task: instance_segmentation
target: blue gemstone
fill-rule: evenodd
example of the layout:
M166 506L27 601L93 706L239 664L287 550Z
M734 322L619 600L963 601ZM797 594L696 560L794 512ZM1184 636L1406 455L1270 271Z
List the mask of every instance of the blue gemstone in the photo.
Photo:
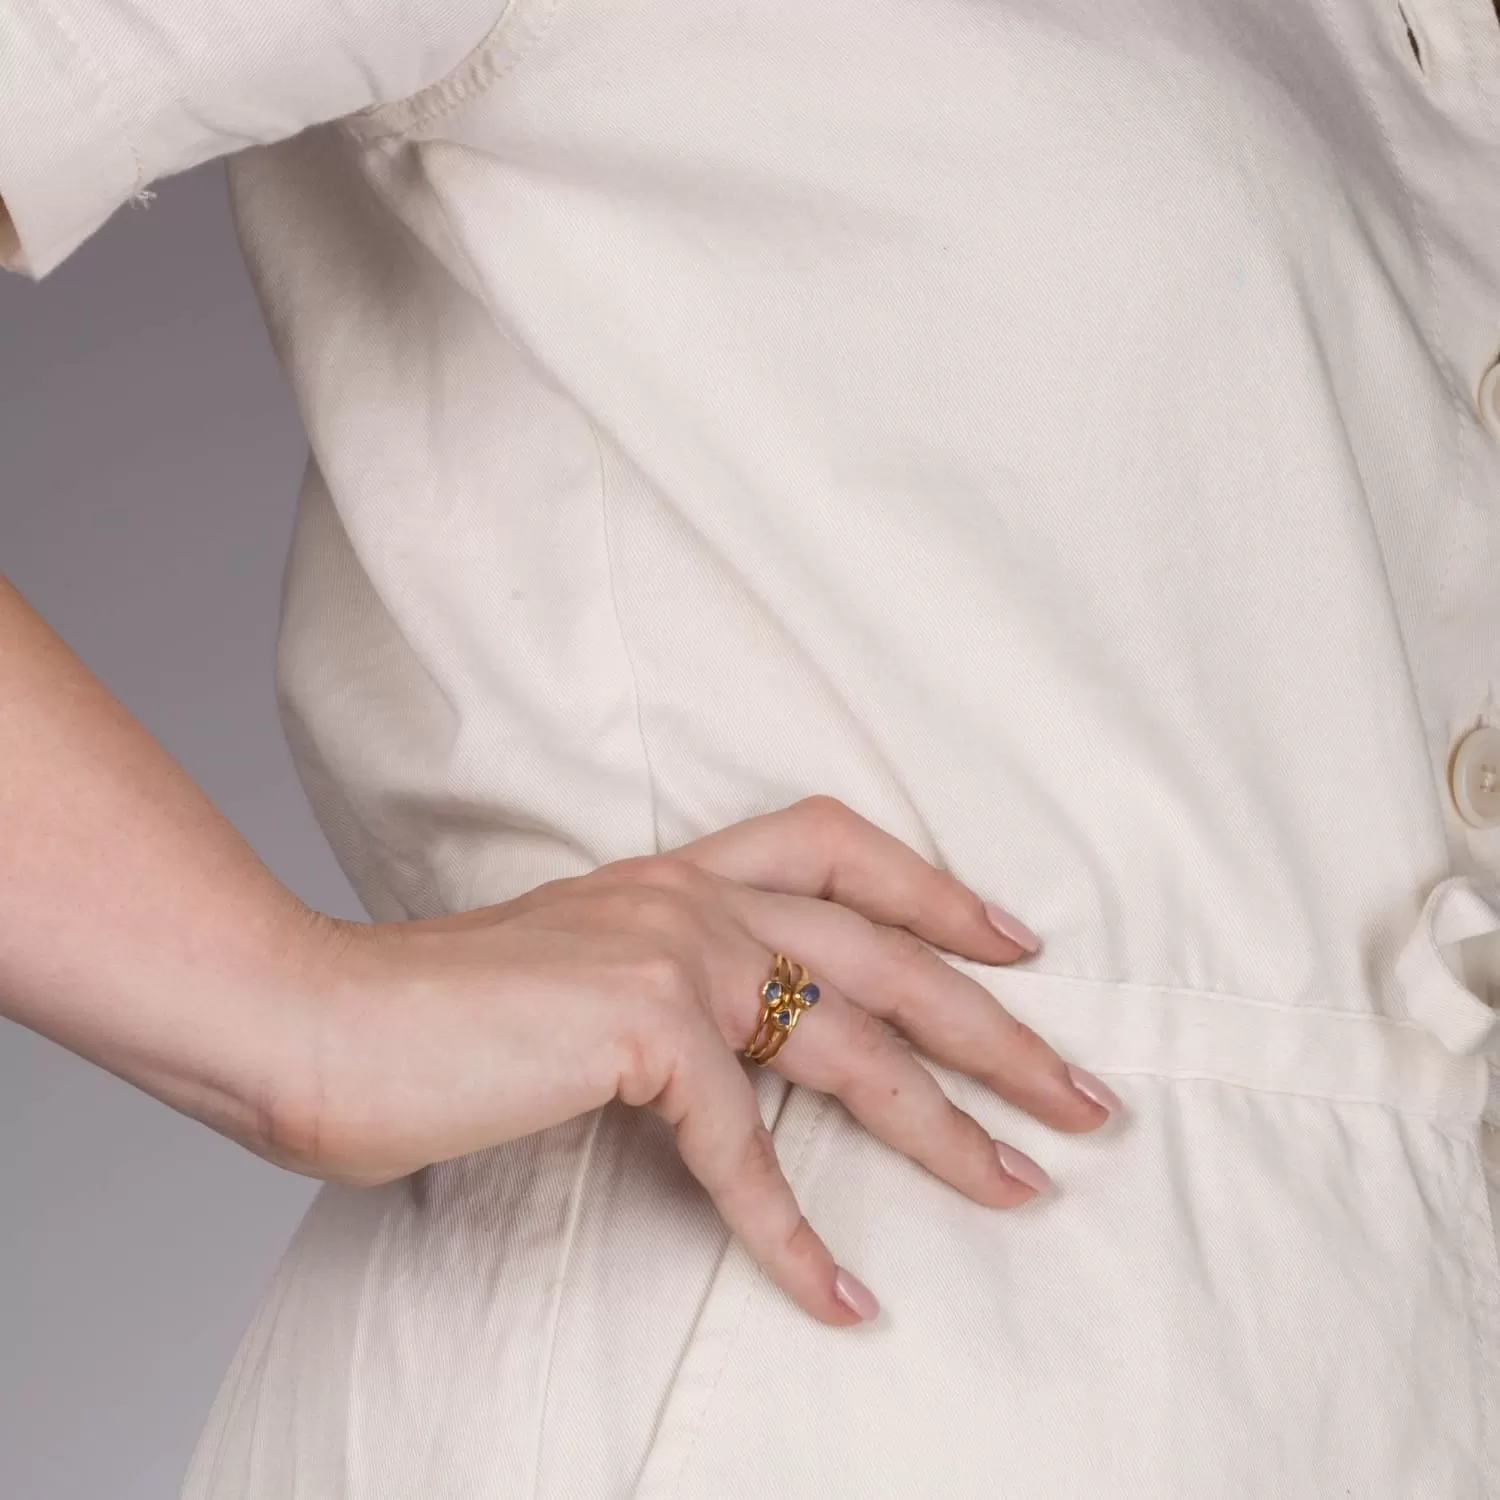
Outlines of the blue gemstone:
M767 983L763 991L764 997L770 1001L774 1002L780 999L782 994L782 987L779 982L774 980Z
M799 991L797 996L805 1006L810 1006L816 1004L820 996L819 987L815 984L807 984L803 989Z
M775 1013L774 1019L780 1026L785 1027L789 1025L791 1020L791 1014L790 1010L783 1008Z

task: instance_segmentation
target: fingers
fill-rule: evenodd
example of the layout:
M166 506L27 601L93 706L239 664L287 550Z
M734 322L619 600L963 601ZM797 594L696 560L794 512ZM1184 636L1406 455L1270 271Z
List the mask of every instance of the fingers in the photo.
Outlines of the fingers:
M807 964L818 982L830 981L864 1010L893 1025L920 1050L938 1062L979 1079L1003 1097L1054 1128L1074 1133L1096 1129L1110 1119L1110 1111L1076 1086L1067 1063L1042 1037L1011 1015L985 987L953 967L905 930L876 925L857 913L831 903L745 889L735 893L738 916L754 934Z
M768 1274L795 1302L824 1323L849 1326L875 1314L875 1305L867 1290L838 1267L826 1245L804 1218L777 1159L771 1135L761 1120L754 1090L745 1073L706 1018L686 1045L671 1082L651 1107L674 1124L678 1149L687 1167L707 1191L727 1226ZM840 1296L841 1286L852 1297L853 1307Z
M931 1074L885 1024L826 984L814 1011L802 1017L771 1065L794 1082L834 1095L867 1130L976 1201L995 1207L1015 1207L1051 1185L1044 1171L1021 1152L992 1139L978 1121L952 1103Z
M974 1200L995 1207L1015 1207L1049 1185L1044 1171L1018 1151L993 1140L975 1118L953 1105L930 1072L886 1025L847 997L822 968L816 977L821 990L814 1010L802 1014L770 1066L795 1083L835 1095L865 1128ZM717 929L714 963L706 973L708 1008L723 1040L739 1052L754 1032L760 1012L760 987L770 973L772 956L751 928L729 920ZM761 892L725 891L725 901L772 901L815 913L829 904L801 898L767 898ZM845 913L851 920L869 928L864 919Z
M756 891L674 859L630 862L635 879L663 881L693 894L704 928L694 946L706 959L697 970L701 992L724 1042L741 1051L757 1026L760 986L769 975L773 948L811 965L822 993L815 1013L804 1016L771 1065L794 1082L836 1095L864 1126L975 1200L994 1206L1014 1206L1046 1183L1045 1173L1014 1148L1005 1147L1012 1168L979 1123L951 1103L931 1074L864 1006L864 995L842 985L844 975L868 985L893 1016L910 1025L953 1065L996 1086L1062 1129L1088 1130L1108 1118L1105 1111L1073 1089L1061 1060L1047 1044L1008 1015L982 987L960 974L908 932L878 926L832 902ZM908 992L915 994L911 1019L900 1009ZM884 970L893 964L907 983L897 985Z
M946 871L939 870L906 844L830 797L810 797L781 810L753 817L679 847L671 854L745 885L788 894L825 898L857 911L872 921L904 928L949 951L985 962L1011 962L1038 950L1034 935L1013 917L994 908L1015 934L1008 936L996 927L983 898Z
M746 849L703 841L685 851L620 861L554 889L550 901L584 903L593 923L627 930L664 959L671 993L645 1032L632 1029L619 1053L630 1076L650 1082L617 1090L624 1102L647 1104L673 1122L684 1161L708 1192L729 1228L782 1288L816 1318L835 1325L858 1321L862 1289L835 1265L824 1243L807 1224L781 1170L738 1053L753 1033L774 948L810 965L822 992L815 1013L804 1014L771 1066L792 1081L834 1095L867 1130L978 1202L1001 1208L1025 1202L1049 1184L1044 1171L1020 1152L991 1138L977 1120L954 1105L892 1028L1062 1129L1089 1129L1108 1115L1074 1089L1062 1058L1001 1008L988 992L941 960L915 934L943 932L933 902L978 899L895 840L859 820L855 834L898 870L906 895L893 900L841 877L834 860L822 882L790 865L783 879L810 892L793 896L757 886L769 871L746 862ZM872 919L870 912L898 915L907 912L909 926ZM765 847L783 860L785 840L777 835ZM842 903L863 900L864 913Z

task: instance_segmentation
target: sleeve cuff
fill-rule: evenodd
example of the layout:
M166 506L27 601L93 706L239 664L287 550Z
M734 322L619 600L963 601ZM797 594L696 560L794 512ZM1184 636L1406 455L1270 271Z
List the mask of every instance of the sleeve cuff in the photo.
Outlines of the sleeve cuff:
M50 272L145 183L122 119L115 115L104 75L83 52L63 18L50 5L6 5L0 13L0 192L15 230L9 237L0 224L0 266L38 278Z
M405 98L448 73L510 11L510 0L216 0L0 0L0 193L15 225L15 243L0 247L0 265L39 277L51 271L128 199L156 180L250 146L269 144L354 112Z

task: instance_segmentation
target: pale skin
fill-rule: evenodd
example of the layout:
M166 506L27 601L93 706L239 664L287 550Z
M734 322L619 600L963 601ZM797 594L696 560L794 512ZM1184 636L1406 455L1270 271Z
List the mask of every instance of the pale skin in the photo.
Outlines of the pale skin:
M443 1160L519 1139L615 1100L654 1111L673 1125L678 1150L731 1229L775 1283L816 1319L842 1327L876 1315L875 1298L834 1256L802 1214L759 1116L744 1048L760 1014L759 990L778 951L809 967L823 994L769 1066L795 1083L831 1094L868 1130L974 1200L1000 1210L1029 1201L1049 1184L1042 1169L949 1102L918 1054L969 1074L1058 1131L1093 1131L1121 1106L1105 1085L1070 1064L934 949L992 964L1013 964L1032 950L993 924L994 904L831 798L813 796L662 853L619 860L579 877L550 881L513 900L435 919L359 924L311 909L276 879L188 775L104 687L8 581L0 584L0 1010L276 1164L313 1177L377 1186Z

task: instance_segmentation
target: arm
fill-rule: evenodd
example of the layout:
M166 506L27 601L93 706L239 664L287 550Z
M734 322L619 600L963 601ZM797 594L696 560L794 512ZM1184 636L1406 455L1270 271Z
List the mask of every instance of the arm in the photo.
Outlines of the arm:
M279 883L191 779L111 695L9 582L0 578L0 1011L258 1152L274 1158L278 1101L296 1074L288 1009L309 988L299 972L321 918Z
M274 1161L310 1174L370 1185L541 1130L618 1099L669 1120L683 1158L735 1233L789 1295L820 1320L843 1325L870 1315L870 1302L799 1213L738 1054L755 1027L771 956L790 951L819 977L818 1014L770 1064L793 1082L835 1095L874 1133L980 1203L1012 1207L1047 1186L1039 1168L953 1105L901 1037L1063 1131L1094 1130L1119 1104L927 945L996 965L1032 951L980 896L841 804L818 797L732 825L673 852L617 861L493 906L414 922L346 924L307 908L281 886L197 787L11 588L0 580L0 1010ZM206 0L11 0L0 6L0 189L13 221L6 264L42 276L151 179L248 144L274 141L430 81L493 25L499 0L461 0L420 10L379 0L268 0L267 8ZM441 18L445 44L408 33Z
M673 1125L680 1152L734 1231L788 1293L822 1321L843 1325L873 1315L873 1304L800 1214L736 1052L753 1030L770 954L791 951L812 966L824 991L817 1015L770 1064L795 1082L836 1094L868 1128L982 1204L1012 1207L1048 1185L1043 1170L953 1105L893 1029L1062 1130L1093 1130L1119 1103L914 936L985 962L1012 962L1026 952L978 895L833 800L817 797L708 835L670 854L629 858L490 907L405 923L343 923L304 906L275 879L207 798L8 583L0 579L0 1010L273 1161L309 1174L369 1185L541 1130L616 1099L657 1111Z

